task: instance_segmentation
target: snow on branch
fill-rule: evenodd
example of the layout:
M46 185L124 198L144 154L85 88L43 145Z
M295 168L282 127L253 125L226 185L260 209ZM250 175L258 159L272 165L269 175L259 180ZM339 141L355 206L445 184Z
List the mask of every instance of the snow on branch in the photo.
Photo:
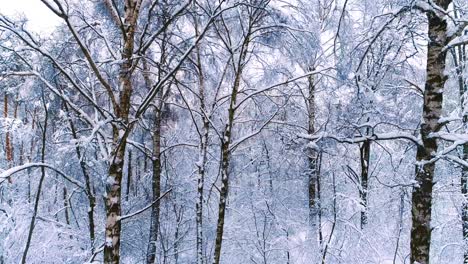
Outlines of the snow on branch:
M360 143L368 141L389 140L400 139L409 140L418 145L421 146L423 145L420 139L409 133L397 132L399 133L380 133L374 134L367 136L362 136L350 138L342 137L334 135L324 132L325 133L314 134L316 135L305 134L301 134L297 135L301 138L306 139L313 141L317 141L325 138L332 139L340 143L353 144Z
M45 163L27 163L22 165L13 167L2 172L0 172L0 184L1 184L6 180L10 178L13 175L19 172L30 168L43 167L50 169L56 172L62 176L65 179L71 183L75 185L81 189L85 190L85 189L84 185L80 182L67 176L65 173L49 164Z
M446 141L455 142L459 144L463 144L468 143L468 134L453 133L443 132L439 132L435 133L431 133L429 136L429 137L434 138L441 139Z
M453 38L443 49L443 50L447 50L457 46L460 46L468 44L468 35L464 35Z

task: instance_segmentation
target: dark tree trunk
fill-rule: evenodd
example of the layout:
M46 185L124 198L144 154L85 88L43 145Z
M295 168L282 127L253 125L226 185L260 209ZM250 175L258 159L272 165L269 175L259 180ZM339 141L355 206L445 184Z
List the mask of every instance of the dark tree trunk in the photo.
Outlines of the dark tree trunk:
M69 209L70 206L68 202L68 195L67 188L65 187L63 187L63 197L64 209L65 221L67 224L68 225L70 224Z
M153 148L152 152L152 170L153 168L152 185L153 201L158 199L161 195L161 162L160 158L161 152L161 113L159 110L155 110L155 114L154 125L152 133ZM153 204L151 211L150 227L149 240L147 252L147 263L151 264L155 263L158 235L159 228L160 210L160 202L159 200Z
M422 121L420 132L423 146L418 146L416 156L417 164L415 174L416 185L413 187L412 196L412 218L411 241L410 243L411 251L410 263L429 264L431 235L431 218L433 182L435 166L433 162L426 162L433 158L433 154L437 152L438 145L436 139L429 135L440 130L439 120L442 110L442 103L444 86L447 78L444 73L445 69L446 50L443 48L448 44L447 29L447 21L431 11L427 11L428 25L428 37L427 66L426 73L427 75L423 99L423 108ZM435 4L446 10L451 2L450 0L435 0Z
M91 176L90 175L85 161L82 156L81 150L78 144L77 146L76 144L75 149L82 173L84 177L85 181L86 194L88 199L88 228L90 243L91 252L94 253L95 245L94 246L95 238L95 231L94 214L96 203ZM72 136L74 140L78 140L78 137L75 126L70 116L68 105L64 102L64 108L66 112Z
M368 197L367 199L368 191L368 185L370 154L370 141L366 141L361 145L360 150L361 173L360 199L362 204L361 215L361 229L363 229L365 225L367 225L368 221L368 217L367 213L368 207Z
M127 174L127 182L125 194L125 200L128 201L130 193L131 184L132 178L132 151L129 151L128 153L128 157Z
M230 105L228 111L228 118L223 135L221 146L221 183L219 203L216 235L214 257L214 264L219 264L220 262L222 243L224 228L226 206L229 189L229 167L231 155L230 146L235 114L237 97L240 85L240 82L249 44L249 39L247 36L244 40L237 65L237 69L234 82L232 87L230 99Z
M32 236L34 231L39 205L40 197L42 190L43 183L46 175L45 169L42 165L41 170L41 177L40 177L36 195L34 203L33 213L30 224L26 243L24 251L22 256L21 263L26 264L28 252L31 244ZM45 115L44 124L41 128L42 135L41 158L41 162L43 163L45 162L46 148L46 142L47 132L48 120L49 116L47 106L44 98L44 94L42 94L42 98L44 109Z
M196 165L198 173L197 184L197 193L198 197L196 204L196 230L197 260L197 264L204 264L203 251L203 216L204 194L204 182L206 170L207 157L209 133L209 121L207 116L203 115L201 116L203 128L200 135L199 150L198 160ZM196 46L196 58L199 83L200 111L201 112L207 113L206 104L205 78L201 58L201 54L199 45ZM195 17L195 27L196 35L199 36L198 19Z
M309 212L309 221L312 227L316 227L316 217L318 209L317 205L318 201L318 197L317 192L318 188L317 183L317 149L308 149L308 166L307 170L308 180L308 190ZM314 78L312 75L308 77L308 89L309 95L307 99L308 113L308 134L312 136L315 132L315 89Z
M465 249L464 254L464 264L468 264L468 167L462 167L461 178L461 192L463 196L462 207L462 224L463 240L463 244ZM462 153L463 160L468 160L468 144L464 144L463 148ZM465 122L465 128L467 127L466 120ZM466 119L466 115L464 118Z
M6 158L8 167L12 167L13 157L12 144L11 144L9 128L8 127L5 136L5 146ZM4 99L4 118L8 118L8 96L5 92Z

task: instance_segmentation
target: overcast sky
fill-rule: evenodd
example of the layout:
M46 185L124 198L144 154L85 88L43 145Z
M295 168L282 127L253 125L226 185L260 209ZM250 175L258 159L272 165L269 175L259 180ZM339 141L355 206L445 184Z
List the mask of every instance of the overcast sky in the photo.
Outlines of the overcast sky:
M28 28L37 32L46 33L51 33L53 30L55 25L59 24L59 19L49 10L44 6L40 0L0 0L0 13L11 16L22 14L28 18Z

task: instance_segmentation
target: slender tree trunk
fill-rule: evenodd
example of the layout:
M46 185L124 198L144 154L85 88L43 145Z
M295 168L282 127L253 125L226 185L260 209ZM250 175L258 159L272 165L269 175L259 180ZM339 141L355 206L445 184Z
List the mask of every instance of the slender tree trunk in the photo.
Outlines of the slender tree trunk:
M468 168L463 165L461 175L461 192L463 196L462 209L462 221L463 237L465 249L464 256L464 264L468 264ZM460 99L461 111L463 114L462 118L463 126L463 132L468 134L468 112L465 108L465 99L467 95L468 89L466 81L462 76L464 68L462 68L462 72L458 75L462 78L462 82L460 86ZM464 65L466 62L465 46L459 47L460 61L460 65ZM461 155L463 160L468 160L468 144L464 144L461 151L462 151Z
M420 132L423 145L417 148L416 158L417 162L415 179L417 183L413 188L412 195L412 219L411 240L410 244L411 250L410 263L429 264L431 235L431 219L433 180L434 176L435 164L426 162L433 158L433 154L437 152L438 145L436 139L429 135L440 130L439 118L441 117L444 85L448 77L444 74L445 68L446 51L443 48L448 44L447 29L447 21L431 11L427 11L428 23L428 37L427 66L426 73L427 75L423 99L423 108L422 121ZM451 2L450 0L435 0L435 4L446 10Z
M6 158L8 167L12 167L13 157L12 144L11 144L9 128L7 128L7 131L5 137L5 146ZM5 92L4 99L4 118L8 118L8 96Z
M404 218L403 220L404 212L404 208L405 202L404 198L405 194L403 190L402 189L400 196L399 218L397 233L397 237L393 259L393 264L395 264L398 253L401 235L403 228L403 224Z
M228 118L223 135L221 146L221 183L218 213L218 217L216 235L214 257L214 264L219 264L220 262L222 244L224 228L226 205L229 189L229 167L231 155L230 147L236 107L237 94L238 94L244 63L247 53L249 42L249 37L247 37L244 41L237 66L237 70L235 75L235 79L233 84L230 99L230 105L228 111ZM251 32L249 32L247 36L249 36Z
M27 170L28 176L28 191L27 189L28 195L28 203L30 203L32 198L31 185L31 169L29 169ZM33 158L33 154L35 147L35 140L31 139L31 141L28 158L28 162L32 162ZM32 116L31 129L34 133L35 132L36 116L36 108L34 108Z
M203 130L200 144L199 149L199 160L197 165L198 169L197 189L197 193L196 214L196 221L197 243L197 264L204 264L203 251L203 214L204 192L204 182L206 166L207 158L207 148L209 132L209 124L205 117L203 123Z
M161 110L155 109L154 114L155 116L153 125L152 138L153 145L152 154L152 165L153 170L152 183L153 201L158 199L161 194L161 159L160 161L161 153ZM147 263L151 264L155 263L158 235L159 228L160 210L160 200L153 204L151 211L150 230L150 234L147 252Z
M309 148L308 159L308 189L309 211L309 221L312 227L316 227L317 203L317 150L315 149ZM308 113L308 134L313 135L315 132L315 89L314 78L311 74L308 78L309 95L307 99Z
M64 185L63 190L63 196L64 210L65 220L68 226L70 223L69 211L68 194L67 189Z
M337 222L337 197L336 182L336 178L335 173L332 173L332 177L333 189L332 187L333 193L333 222L327 242L323 250L321 263L324 264L326 263L326 259L329 247L333 238L334 233Z
M11 160L11 165L14 166L15 164L15 148L13 142L12 143L13 139L14 138L10 138L10 142ZM15 104L14 108L13 115L14 120L17 120L18 114L18 110L20 103L15 100ZM20 164L22 164L21 162Z
M130 193L130 190L132 178L132 153L131 149L128 153L128 157L127 174L127 182L125 194L125 200L128 201Z
M21 263L26 264L28 252L31 244L32 236L34 231L37 215L42 187L46 175L45 171L45 167L42 166L41 169L41 177L40 177L36 195L35 197L33 213L30 224L29 228L28 235L24 251L22 256ZM45 164L46 141L47 131L48 117L48 110L45 101L43 93L42 98L43 102L45 115L44 124L42 128L42 137L41 158L41 162Z
M464 247L465 251L464 252L464 264L468 264L468 168L462 166L461 179L461 192L463 197L462 206L462 227ZM462 148L462 156L463 160L468 160L468 144L464 144ZM468 127L466 120L468 116L464 116L464 123L465 131L468 131L467 127Z
M224 228L225 214L226 206L229 184L229 167L230 157L229 148L230 144L227 142L223 142L221 148L222 154L221 177L222 177L221 181L220 200L219 199L218 218L216 236L214 258L214 264L219 264L220 262L221 251ZM230 137L230 132L226 132L225 135Z
M196 165L198 173L197 178L197 191L196 214L196 228L197 264L204 264L203 251L203 216L204 194L204 183L206 168L209 133L209 122L208 117L202 114L201 118L202 120L202 129L200 137L198 160ZM200 112L207 114L206 108L205 79L203 68L201 61L201 57L199 45L196 46L196 57L199 80ZM195 25L196 35L199 35L197 18L195 18Z
M96 203L91 176L90 175L85 161L82 155L79 145L75 145L75 150L85 182L86 193L88 201L88 228L90 243L91 253L94 253L95 245L94 246L95 238L95 229L94 214ZM69 113L68 105L64 102L64 108L67 114L68 119L71 132L72 136L74 140L78 140L78 137L75 126L70 116L70 111Z
M323 153L319 153L318 158L317 179L317 203L318 227L318 231L319 245L322 252L323 246L323 241L322 220L322 214L321 193L321 167L322 157Z
M207 154L209 131L209 122L205 116L202 121L203 123L203 129L202 134L200 139L199 152L199 159L197 165L198 169L197 186L197 191L196 216L197 245L197 264L203 264L203 215L204 193L204 181L206 168L207 158Z
M153 114L154 115L152 133L152 197L153 201L157 201L152 205L150 223L149 239L147 248L146 263L151 264L156 263L157 248L157 244L159 233L160 209L161 183L161 174L162 170L161 155L161 128L163 116L162 115L162 111L164 104L165 93L161 89L158 93L155 101L159 103L155 106ZM148 90L153 86L150 76L150 68L147 62L144 58L142 62L144 72L143 73L145 84ZM163 65L165 61L165 39L162 45L162 52L160 61L160 65ZM158 73L161 74L162 69L158 69Z
M361 176L360 197L362 205L361 214L361 230L367 225L368 221L368 217L367 213L368 207L368 197L367 199L368 191L368 185L370 154L370 141L365 141L360 147L360 154L361 172Z
M174 212L176 219L176 224L174 236L174 241L173 245L174 255L175 264L177 264L179 259L179 254L180 238L180 228L182 223L184 211L184 207L182 205L179 210L177 210L177 206L178 205L174 204Z

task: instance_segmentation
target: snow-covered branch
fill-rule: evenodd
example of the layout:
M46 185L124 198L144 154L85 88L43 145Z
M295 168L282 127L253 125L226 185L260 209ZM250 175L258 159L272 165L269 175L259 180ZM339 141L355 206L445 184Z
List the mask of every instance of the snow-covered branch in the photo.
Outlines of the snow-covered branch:
M27 163L22 165L13 167L4 171L0 172L0 184L1 184L6 180L10 178L13 175L21 171L32 168L40 167L44 167L50 169L54 171L60 175L66 180L73 184L81 189L85 190L84 185L80 182L66 175L65 173L51 165L46 163Z
M325 133L320 133L312 135L306 134L301 134L297 135L301 138L306 139L313 141L317 141L323 139L332 139L336 141L341 143L352 144L360 143L368 141L389 140L393 140L397 139L404 140L408 140L422 147L422 143L420 139L409 133L400 132L390 133L378 133L367 136L360 136L351 138L343 137L324 132Z

